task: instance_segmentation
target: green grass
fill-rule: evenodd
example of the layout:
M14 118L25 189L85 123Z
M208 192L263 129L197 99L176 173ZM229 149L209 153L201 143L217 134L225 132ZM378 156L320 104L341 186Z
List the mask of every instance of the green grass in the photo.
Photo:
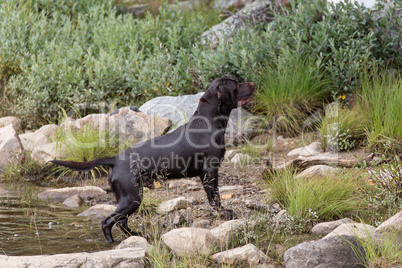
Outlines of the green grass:
M391 75L385 71L381 73L376 73L372 76L364 75L362 79L362 90L358 105L360 113L364 114L368 123L366 130L367 132L368 143L371 148L376 149L383 147L387 148L392 147L393 151L402 152L402 108L402 75Z
M367 234L363 234L364 238L360 235L356 233L357 241L362 247L364 251L364 253L361 252L356 245L351 245L353 250L363 264L366 268L387 267L399 267L402 263L402 246L400 243L400 233L394 230L393 231L385 232L381 237L381 239L375 239L366 231Z
M363 141L365 137L365 133L366 119L360 111L356 109L339 109L332 115L326 115L323 119L319 127L319 131L321 136L322 145L323 149L327 149L327 147L333 145L334 141L341 151L344 150L354 149L359 143ZM345 136L349 136L347 140Z
M62 151L62 155L67 156L61 160L71 161L84 162L100 158L104 158L114 156L126 148L124 145L118 146L114 144L114 136L107 131L101 132L89 126L86 125L79 130L75 130L72 128L68 131L62 130L61 126L57 134L56 141ZM74 171L62 166L53 165L52 172L54 174L58 174L58 177L70 175L74 177L81 177L87 173L85 173ZM91 176L93 179L108 171L102 166L99 166L89 171Z
M362 184L359 180L344 174L334 177L326 177L300 178L296 179L292 171L287 170L280 174L274 174L272 180L269 184L271 191L272 199L278 202L291 215L300 219L311 220L313 215L319 221L329 221L348 216L350 216L358 211L361 205L361 201L358 193Z
M255 82L258 87L255 96L257 103L256 110L266 116L278 128L279 132L286 133L291 136L297 135L301 132L302 124L312 112L322 107L325 97L328 92L326 85L321 73L316 67L313 61L290 55L278 61L278 64L274 66L269 64L259 70L256 75Z

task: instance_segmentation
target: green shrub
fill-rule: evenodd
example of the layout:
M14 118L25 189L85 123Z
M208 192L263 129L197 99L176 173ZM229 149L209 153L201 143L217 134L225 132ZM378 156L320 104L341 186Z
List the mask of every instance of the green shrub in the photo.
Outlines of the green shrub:
M320 221L328 221L347 216L349 216L358 211L361 202L358 194L361 184L358 180L344 174L336 177L331 177L295 178L293 173L288 170L283 173L274 175L273 179L269 184L273 200L277 201L290 215L300 219L309 220L313 219L312 215Z
M129 14L119 15L112 1L101 2L87 0L71 6L73 2L55 1L51 2L39 1L22 1L12 0L0 4L0 48L1 68L0 73L6 80L3 84L3 93L8 101L3 100L2 109L19 116L25 121L33 125L57 119L60 106L65 109L75 103L108 101L113 102L120 106L140 102L159 95L165 95L196 91L187 68L192 58L190 51L193 44L197 42L202 32L206 30L206 16L195 14L191 17L174 8L162 9L157 17L149 14L142 19L135 19Z
M338 109L334 115L329 114L324 117L320 125L319 130L321 137L322 145L323 149L346 151L353 149L365 138L365 131L366 121L364 116L359 110L355 109L344 109L340 108L342 109Z
M303 121L316 110L322 108L326 96L328 92L326 86L326 81L322 78L322 74L311 60L304 60L296 56L289 53L287 57L282 58L276 65L268 65L260 69L256 74L254 80L258 87L255 97L257 102L256 109L263 114L278 127L280 132L285 132L289 135L293 136L300 133Z
M402 119L402 78L401 74L395 75L385 72L379 73L375 72L372 76L364 75L362 81L362 90L358 105L360 113L364 114L368 123L366 128L369 146L374 149L383 148L390 148L397 153L402 151L402 129L401 125Z
M277 14L273 23L267 25L266 34L266 39L269 49L280 55L281 49L285 47L299 55L315 57L322 60L321 66L327 70L327 74L334 86L333 95L337 96L346 93L354 92L359 87L358 76L360 71L364 66L373 67L378 64L396 66L401 62L400 54L397 49L401 40L398 14L390 12L387 17L379 18L373 10L360 6L357 2L347 1L341 1L336 4L322 0L314 1L302 1L290 1L292 10ZM399 35L390 35L388 30L392 27L399 27ZM393 32L398 33L398 29Z

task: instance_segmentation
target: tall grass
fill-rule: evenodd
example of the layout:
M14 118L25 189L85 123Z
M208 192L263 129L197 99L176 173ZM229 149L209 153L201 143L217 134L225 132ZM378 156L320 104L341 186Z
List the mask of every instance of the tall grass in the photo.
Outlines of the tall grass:
M402 153L402 74L394 75L385 72L383 73L375 73L371 76L365 74L362 79L362 86L361 97L358 105L360 112L364 114L368 122L366 130L368 139L369 146L372 148L377 149L384 146L390 147Z
M396 231L386 232L378 239L373 237L365 230L366 234L363 234L364 238L360 237L363 235L356 234L358 244L364 249L363 254L356 245L351 245L353 250L356 255L364 265L364 267L370 268L383 267L400 267L402 260L402 246L400 243L400 234Z
M67 156L62 160L71 161L84 162L93 160L99 158L104 158L114 156L118 154L120 150L119 146L115 146L112 142L114 136L110 136L109 132L101 132L89 126L85 126L78 130L71 129L71 131L59 131L56 140L62 151L62 155ZM53 174L59 174L59 177L68 175L72 175L74 177L81 177L83 173L71 170L62 166L54 166L53 170ZM103 173L107 172L104 167L100 166L95 168L90 171L91 178L95 178Z
M330 115L326 115L321 122L319 129L320 134L322 138L322 146L325 150L329 147L334 145L334 141L340 150L347 150L355 148L365 137L365 133L366 119L362 113L357 109L339 109L336 115L332 116Z
M357 211L360 205L360 199L358 194L361 184L358 180L348 176L330 177L298 178L297 180L292 172L288 170L283 173L274 175L273 179L269 185L271 189L272 198L278 202L281 206L285 208L290 215L307 220L313 212L319 221L326 221L348 216Z
M257 72L255 79L256 84L260 87L256 94L257 105L256 109L275 122L281 132L285 132L292 136L300 133L303 121L314 111L322 106L325 97L328 92L325 81L322 77L322 73L311 59L304 59L295 55L287 54L284 58L280 59L276 65L268 64Z

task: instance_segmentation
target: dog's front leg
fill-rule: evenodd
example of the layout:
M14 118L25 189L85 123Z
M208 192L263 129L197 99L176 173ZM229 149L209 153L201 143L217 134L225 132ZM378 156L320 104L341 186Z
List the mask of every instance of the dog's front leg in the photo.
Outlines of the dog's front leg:
M219 191L218 186L218 169L216 168L205 168L202 175L200 176L204 189L206 192L210 205L219 213L220 217L225 218L223 219L229 220L233 219L233 211L229 209L225 209L221 204Z

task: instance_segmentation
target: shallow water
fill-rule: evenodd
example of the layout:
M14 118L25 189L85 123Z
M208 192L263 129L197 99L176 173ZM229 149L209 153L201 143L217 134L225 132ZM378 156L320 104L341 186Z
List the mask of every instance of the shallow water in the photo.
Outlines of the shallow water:
M107 244L100 227L100 220L91 220L85 217L75 216L87 208L73 209L67 208L60 204L55 205L38 200L37 193L44 190L43 187L39 187L32 183L24 183L17 185L12 185L0 183L0 254L11 255L27 255L50 254L80 252L91 252L110 249L117 245Z

